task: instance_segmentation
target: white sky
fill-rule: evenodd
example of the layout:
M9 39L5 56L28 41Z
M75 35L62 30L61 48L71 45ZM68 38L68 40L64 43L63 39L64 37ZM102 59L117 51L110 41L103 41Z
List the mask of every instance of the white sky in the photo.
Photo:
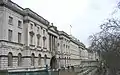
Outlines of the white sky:
M94 33L99 31L99 25L114 11L113 7L114 9L116 5L119 0L11 0L16 3L22 7L25 8L29 8L31 9L49 21L54 23L54 25L58 27L59 30L62 30L70 34L70 25L72 25L72 35L76 37L82 42L86 45L88 46L89 42L88 39L89 35L93 34Z

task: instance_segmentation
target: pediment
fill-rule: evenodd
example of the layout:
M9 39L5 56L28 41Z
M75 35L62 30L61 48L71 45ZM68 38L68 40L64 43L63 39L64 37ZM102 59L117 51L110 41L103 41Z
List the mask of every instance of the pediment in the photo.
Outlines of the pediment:
M57 27L53 26L50 26L49 29L56 32L57 31Z

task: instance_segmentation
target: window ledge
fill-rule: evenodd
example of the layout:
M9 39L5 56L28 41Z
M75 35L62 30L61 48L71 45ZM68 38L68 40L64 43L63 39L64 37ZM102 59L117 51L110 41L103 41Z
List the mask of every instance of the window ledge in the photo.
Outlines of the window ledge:
M43 47L43 49L48 49L45 47Z
M13 23L8 23L8 24L13 26Z
M29 44L29 46L34 47L35 47L35 45Z
M18 26L19 29L21 29L23 28Z
M37 48L41 48L41 46L37 46Z

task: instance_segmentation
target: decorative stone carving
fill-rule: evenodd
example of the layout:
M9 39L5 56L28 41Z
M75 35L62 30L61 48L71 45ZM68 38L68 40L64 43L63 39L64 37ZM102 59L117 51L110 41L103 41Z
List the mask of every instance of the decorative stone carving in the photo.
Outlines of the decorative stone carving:
M32 31L29 32L32 37L35 33Z
M42 36L39 34L37 34L37 38L40 38Z
M46 38L47 37L43 36L43 40L46 40Z

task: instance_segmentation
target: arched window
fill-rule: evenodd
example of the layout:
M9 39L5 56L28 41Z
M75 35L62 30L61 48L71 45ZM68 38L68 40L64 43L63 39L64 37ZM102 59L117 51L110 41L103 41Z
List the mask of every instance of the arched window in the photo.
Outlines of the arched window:
M58 61L59 67L60 69L61 60L59 56L59 63Z
M9 52L8 55L8 66L13 66L13 56L11 52Z
M59 60L60 62L60 58L59 56Z
M45 53L44 58L44 64L47 65L47 55Z
M18 55L18 66L21 66L22 64L22 54L20 52Z
M32 53L31 58L31 66L34 66L35 62L35 58L34 60L35 56L34 53Z
M66 56L65 58L65 67L66 65Z
M44 35L43 40L43 47L46 48L46 37Z
M70 60L71 60L69 56L69 66L70 64L71 66L71 61Z
M41 54L39 54L38 57L38 64L40 67L41 63Z

